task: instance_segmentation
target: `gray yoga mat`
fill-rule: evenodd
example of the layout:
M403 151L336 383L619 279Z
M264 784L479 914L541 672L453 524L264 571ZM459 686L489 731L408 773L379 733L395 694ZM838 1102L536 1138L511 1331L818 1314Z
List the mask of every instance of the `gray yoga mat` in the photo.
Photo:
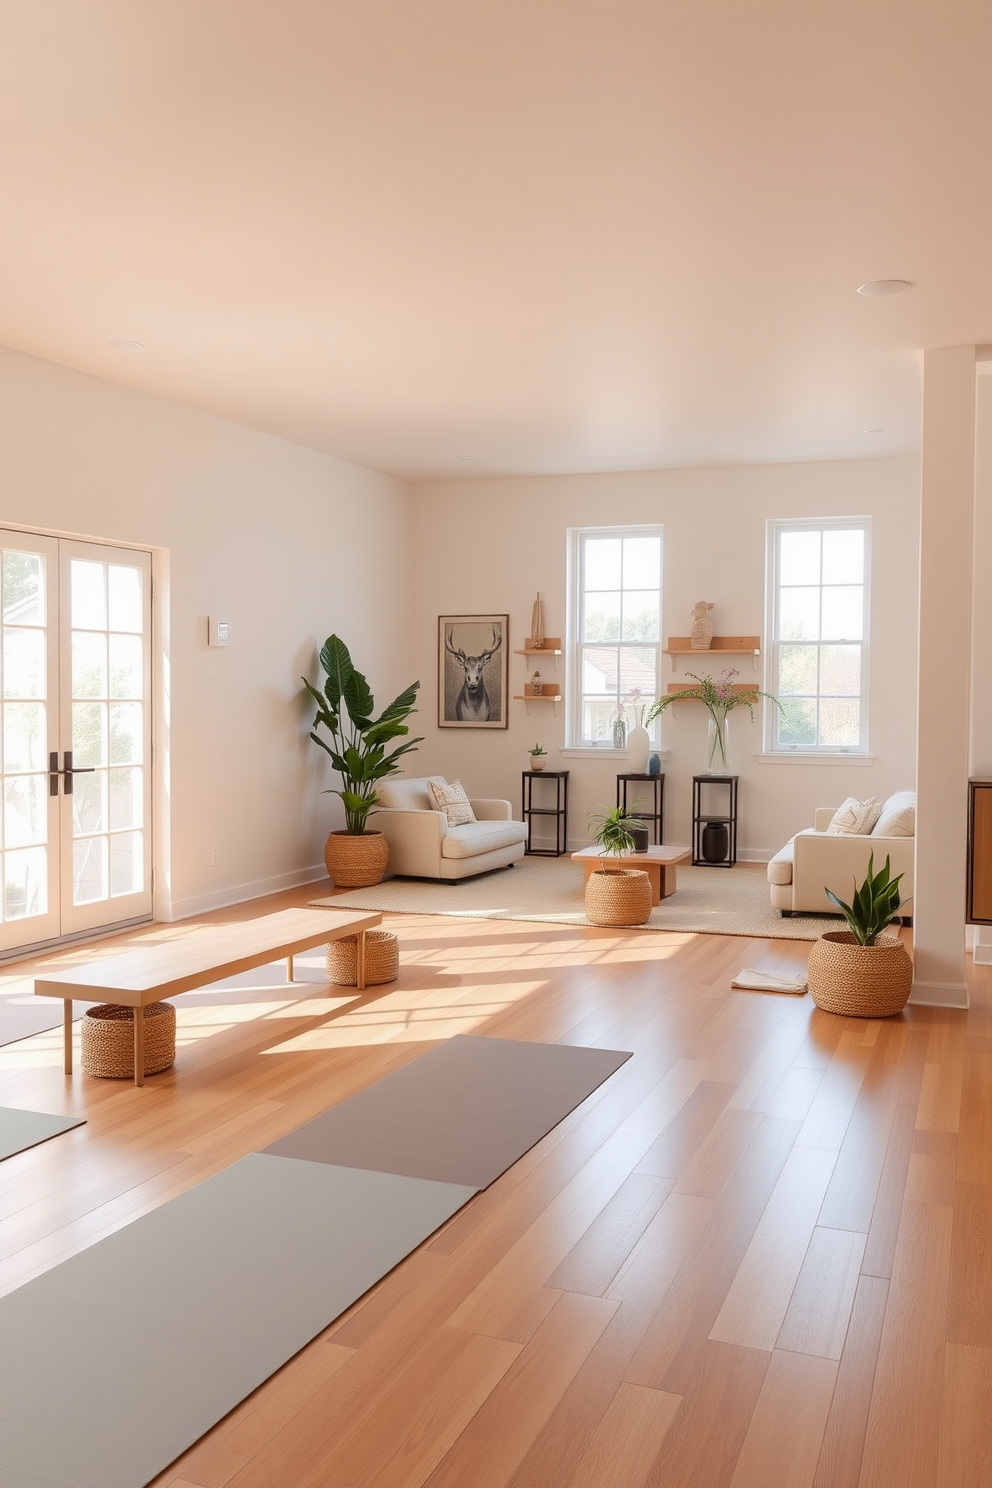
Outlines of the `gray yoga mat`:
M458 1035L315 1118L264 1150L269 1154L468 1185L478 1190L488 1186L631 1057L629 1052Z
M255 1153L0 1299L0 1481L12 1488L136 1488L145 1485L461 1207L474 1189Z
M86 1119L73 1116L63 1116L29 1111L13 1108L0 1107L0 1161L84 1123Z

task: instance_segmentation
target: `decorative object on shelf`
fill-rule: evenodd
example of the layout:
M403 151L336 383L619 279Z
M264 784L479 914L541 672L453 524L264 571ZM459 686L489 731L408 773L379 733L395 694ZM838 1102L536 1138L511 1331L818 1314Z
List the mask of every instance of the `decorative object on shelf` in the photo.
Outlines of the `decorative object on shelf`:
M707 864L723 864L729 856L730 842L729 823L709 821L703 825L701 841L701 856Z
M627 738L627 756L631 774L646 774L650 747L650 737L647 728L639 724L629 731Z
M610 808L596 807L587 816L586 827L605 855L604 867L589 874L585 891L586 914L592 923L599 925L636 925L646 923L650 915L652 904L650 877L641 870L628 870L608 866L609 856L619 857L637 851L632 826L642 824L619 807Z
M661 760L659 754L655 753L651 753L648 762L648 775L655 778L661 774Z
M614 720L612 728L613 746L615 750L625 750L627 742L627 729L626 722L621 716Z
M542 693L543 685L540 671L536 669L532 676L531 683L533 695L539 697Z
M709 613L715 607L711 602L699 601L693 607L693 623L690 634L691 650L709 650L713 637L713 624L709 617Z
M707 772L715 775L725 775L730 773L728 760L729 738L729 725L726 713L719 717L712 714L708 720L707 755Z
M540 592L538 592L532 609L531 632L528 645L535 650L543 649L545 640L543 605Z
M543 770L545 766L547 758L547 751L537 742L528 752L531 769L538 772Z
M753 721L755 704L760 697L772 702L782 711L782 705L777 697L754 686L735 686L733 679L739 674L735 667L724 670L716 680L710 675L688 674L697 685L693 687L680 688L661 697L652 705L644 721L648 725L674 703L691 700L703 702L709 712L711 722L722 737L708 739L707 762L707 774L728 774L726 721L729 713L739 706L746 706Z
M900 937L882 933L909 901L901 901L899 890L902 873L892 879L889 856L876 875L871 855L865 880L855 891L851 904L847 904L829 889L824 890L829 900L842 912L850 928L846 931L826 931L815 943L808 962L808 986L813 999L820 1008L844 1016L875 1018L894 1015L906 1005L912 988L912 962Z
M438 726L448 728L475 728L502 729L508 726L507 689L508 667L508 616L504 615L439 616L438 667Z
M318 657L326 678L322 694L305 678L301 679L317 707L311 738L327 753L342 782L342 789L329 788L327 792L339 795L345 808L345 831L331 831L325 846L325 861L330 876L338 887L367 887L380 882L388 860L388 846L381 832L367 829L368 816L377 804L376 782L399 771L399 758L416 748L422 738L407 739L387 754L383 746L410 733L405 721L413 712L420 681L413 683L375 718L375 701L365 677L354 668L347 646L335 634L326 639ZM331 736L330 744L315 731L321 725Z

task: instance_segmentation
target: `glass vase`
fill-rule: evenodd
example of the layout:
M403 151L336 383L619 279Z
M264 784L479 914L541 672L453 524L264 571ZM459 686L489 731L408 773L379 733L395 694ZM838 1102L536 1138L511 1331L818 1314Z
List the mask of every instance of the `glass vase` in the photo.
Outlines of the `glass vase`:
M715 775L725 775L730 774L728 746L728 719L726 715L718 720L711 714L708 721L707 760L707 773Z

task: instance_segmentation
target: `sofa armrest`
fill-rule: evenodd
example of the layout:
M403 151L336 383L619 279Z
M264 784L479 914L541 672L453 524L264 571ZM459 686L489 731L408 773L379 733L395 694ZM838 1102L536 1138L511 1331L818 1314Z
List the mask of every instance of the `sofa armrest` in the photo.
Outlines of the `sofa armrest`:
M470 803L478 820L512 820L512 807L510 801L482 798L484 799L473 799Z
M814 819L813 826L815 831L822 832L826 832L832 819L838 807L817 807L814 812Z
M403 875L436 877L441 856L441 841L447 834L447 821L444 812L383 808L376 811L370 819L370 825L384 834L389 848L389 871Z

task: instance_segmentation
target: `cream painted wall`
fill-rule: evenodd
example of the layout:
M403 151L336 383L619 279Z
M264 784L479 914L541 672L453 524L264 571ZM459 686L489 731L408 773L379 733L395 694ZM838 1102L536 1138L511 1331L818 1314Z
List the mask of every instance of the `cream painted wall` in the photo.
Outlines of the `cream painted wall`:
M322 756L308 738L309 714L298 679L302 671L316 675L315 643L335 629L344 636L377 695L393 694L412 679L413 655L409 642L411 509L409 488L384 476L215 417L0 348L0 522L166 550L171 618L169 788L172 914L180 916L301 882L320 873L322 840L339 815L336 799L319 793L331 781ZM206 615L227 617L233 630L229 649L207 648ZM210 867L210 846L219 846L219 866Z
M565 626L566 530L574 526L663 523L665 536L664 635L688 634L695 600L713 600L716 633L764 633L765 520L773 517L870 514L873 526L872 659L870 687L870 763L761 763L761 722L739 709L730 716L732 767L741 775L740 848L744 856L765 859L811 820L814 806L910 787L915 775L919 464L913 457L869 461L673 470L623 474L428 484L415 487L415 668L424 681L424 742L417 766L462 779L471 794L507 796L519 812L520 776L528 746L538 739L551 751L550 767L571 769L570 841L586 841L584 816L592 804L613 804L619 760L560 757L566 720L547 704L512 702L507 732L439 730L436 726L436 618L439 613L510 612L511 647L523 643L536 590L546 596L546 631L558 635ZM666 842L690 842L691 775L704 768L705 714L700 705L683 705L665 717ZM524 658L511 656L510 693L519 692L528 670ZM724 659L714 657L710 668L718 673Z

